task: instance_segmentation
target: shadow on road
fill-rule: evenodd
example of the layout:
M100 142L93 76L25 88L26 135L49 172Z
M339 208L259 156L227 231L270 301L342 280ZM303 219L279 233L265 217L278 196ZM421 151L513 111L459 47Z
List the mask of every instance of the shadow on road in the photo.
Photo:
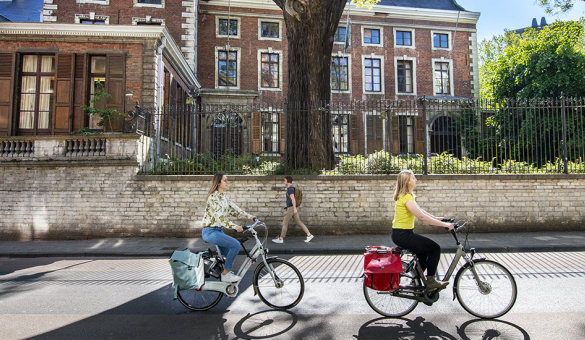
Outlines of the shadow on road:
M294 328L298 321L297 315L292 312L283 310L273 310L271 309L252 314L249 314L236 323L234 330L234 335L239 339L260 339L277 338L285 334Z
M358 340L396 339L423 340L433 339L442 340L455 340L460 338L464 340L482 340L503 339L528 340L531 338L526 331L520 327L510 322L498 320L476 319L465 322L453 332L442 330L431 322L425 321L424 317L417 317L411 320L406 318L386 318L382 317L368 321L360 327L358 334L353 336Z

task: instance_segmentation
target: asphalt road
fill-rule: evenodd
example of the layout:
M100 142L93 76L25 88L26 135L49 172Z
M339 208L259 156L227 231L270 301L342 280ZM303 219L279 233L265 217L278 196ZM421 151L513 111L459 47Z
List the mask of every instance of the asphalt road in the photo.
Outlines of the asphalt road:
M306 283L305 294L300 304L289 311L273 311L252 294L251 270L241 284L239 295L233 299L224 297L218 306L207 312L190 312L173 298L170 267L166 259L60 258L0 259L0 339L297 339L585 339L585 299L581 293L585 290L585 252L558 253L501 253L484 255L505 265L514 274L518 287L518 301L508 314L497 320L482 320L469 315L453 298L451 289L442 292L440 300L431 307L420 304L412 313L401 319L382 318L367 305L362 292L362 255L285 256L302 271ZM445 254L441 261L440 272L444 272L453 254Z

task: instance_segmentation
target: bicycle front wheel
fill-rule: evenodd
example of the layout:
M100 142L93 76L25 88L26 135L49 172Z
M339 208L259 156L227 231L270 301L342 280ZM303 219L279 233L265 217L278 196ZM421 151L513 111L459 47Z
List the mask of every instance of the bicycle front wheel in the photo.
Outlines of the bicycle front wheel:
M401 317L406 315L413 311L418 304L418 301L411 299L395 296L394 293L399 293L405 295L410 295L414 296L414 293L408 291L404 291L400 288L394 292L378 291L372 289L364 285L363 290L367 302L372 309L383 316L392 317ZM400 286L422 286L420 279L415 275L414 271L407 273L402 273L400 276ZM407 268L408 263L402 260L403 271Z
M499 317L507 313L513 306L516 300L517 294L517 288L516 283L512 275L505 267L498 263L493 261L480 259L474 261L473 267L468 264L460 269L455 278L455 290L457 298L462 307L471 314L478 317L489 319ZM480 282L476 280L473 269L474 269Z
M300 271L288 261L277 258L273 258L266 260L268 267L262 261L258 266L254 274L253 284L255 291L263 302L270 307L278 309L288 309L297 305L303 297L304 291L304 282Z
M212 308L218 304L222 298L224 294L220 292L214 291L179 290L177 295L179 302L187 308L194 311L203 311L208 310Z

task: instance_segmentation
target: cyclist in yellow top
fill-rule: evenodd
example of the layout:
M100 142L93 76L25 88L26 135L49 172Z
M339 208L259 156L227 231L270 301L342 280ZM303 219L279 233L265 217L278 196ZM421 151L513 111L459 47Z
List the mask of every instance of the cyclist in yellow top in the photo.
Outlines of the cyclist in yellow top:
M441 248L437 243L428 238L413 232L415 217L428 224L447 228L452 231L454 224L442 222L443 217L436 217L425 211L416 203L413 191L417 184L417 180L414 174L411 170L403 170L398 174L397 183L393 198L395 202L395 216L393 222L392 241L398 246L409 250L416 255L423 270L427 270L427 287L430 289L443 289L450 283L436 280L435 276L437 267L440 259Z

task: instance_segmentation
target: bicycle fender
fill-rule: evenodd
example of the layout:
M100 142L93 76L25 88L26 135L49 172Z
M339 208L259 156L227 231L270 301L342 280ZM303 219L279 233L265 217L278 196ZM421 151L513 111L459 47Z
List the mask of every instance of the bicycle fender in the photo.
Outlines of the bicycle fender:
M258 293L257 282L253 282L254 294L255 297ZM259 272L261 266L259 265L258 265L255 270L254 275L253 277L255 278L256 277L258 272ZM270 257L266 257L266 262L270 261L268 260L279 258L276 256L272 256Z
M457 284L458 280L457 279L462 271L463 270L471 266L469 262L467 262L459 269L455 277L454 283L453 286L453 301L455 300L456 296L456 292ZM488 258L483 257L481 258L473 259L472 261L473 263L485 261Z

